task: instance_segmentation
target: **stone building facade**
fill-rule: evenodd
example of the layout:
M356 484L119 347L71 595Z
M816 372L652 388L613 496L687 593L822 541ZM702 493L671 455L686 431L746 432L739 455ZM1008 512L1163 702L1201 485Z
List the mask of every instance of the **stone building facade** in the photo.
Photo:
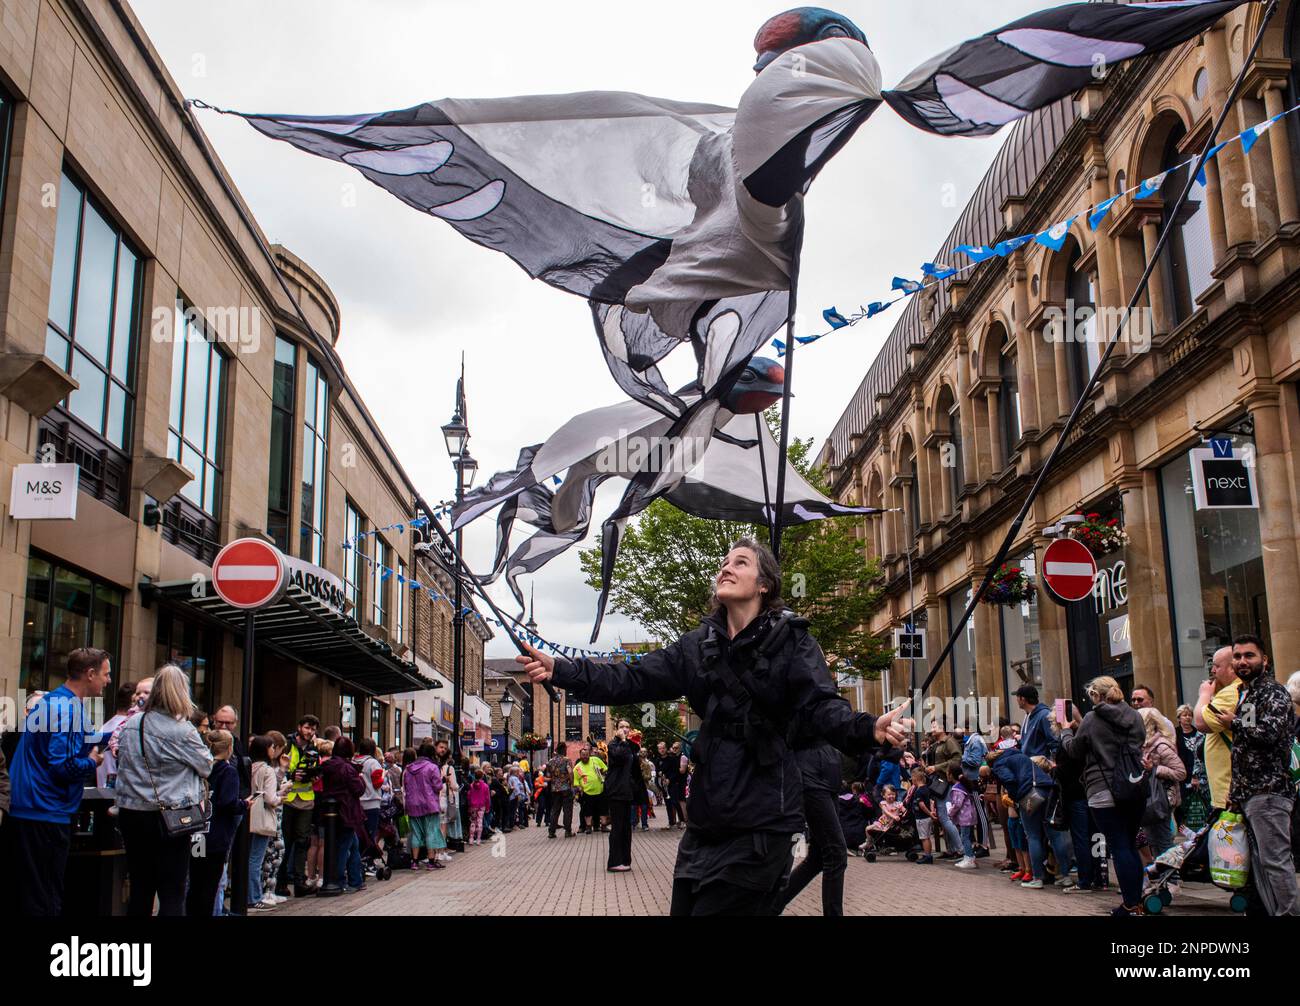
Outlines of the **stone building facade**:
M1264 636L1283 678L1300 667L1300 537L1296 517L1300 500L1300 205L1300 123L1290 115L1246 153L1235 143L1218 153L1179 219L1127 340L1120 341L1009 553L1040 584L1033 601L1003 608L982 603L931 686L931 695L997 699L1003 716L1018 717L1010 694L1023 682L1036 683L1047 697L1082 698L1084 682L1101 673L1153 688L1162 710L1193 701L1213 649L1245 631ZM988 244L1039 231L1081 213L1059 253L1034 243L926 290L910 302L821 451L838 499L896 510L867 520L859 530L887 573L887 598L871 626L883 636L911 620L922 626L933 661L985 573L1115 328L1116 315L1132 295L1188 173L1173 170L1151 198L1121 200L1095 231L1087 223L1088 208L1199 153L1259 27L1263 5L1251 4L1171 54L1114 69L1098 84L1018 124L934 261L962 265L956 246ZM1219 138L1236 133L1299 103L1300 2L1282 3ZM1051 601L1040 586L1044 532L1076 512L1118 522L1128 541L1099 555L1094 597L1066 607ZM1230 440L1257 479L1257 509L1197 509L1191 475L1196 451L1213 439ZM890 676L893 696L926 678L929 665L897 661ZM868 682L857 700L878 709L882 687Z
M104 0L16 0L0 19L0 182L0 620L0 694L9 699L60 684L65 656L75 646L98 645L111 652L116 682L144 677L166 660L190 672L197 701L207 709L240 701L244 624L209 590L210 562L223 543L249 535L274 541L308 578L259 619L253 701L242 728L290 730L304 711L387 745L409 739L415 697L450 674L450 607L398 581L417 577L414 533L388 529L421 513L422 499L344 371L334 345L343 333L339 306L325 282L291 251L267 242L129 7ZM76 464L76 519L16 519L9 510L16 465ZM466 662L480 673L487 628L471 619Z

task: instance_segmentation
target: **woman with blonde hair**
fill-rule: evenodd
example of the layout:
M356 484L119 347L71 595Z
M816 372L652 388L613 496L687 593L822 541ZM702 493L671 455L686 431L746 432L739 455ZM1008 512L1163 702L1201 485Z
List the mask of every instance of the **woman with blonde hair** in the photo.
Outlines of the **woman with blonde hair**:
M1175 747L1176 737L1168 721L1155 708L1145 708L1138 711L1143 721L1146 738L1143 747L1143 766L1166 784L1169 814L1156 813L1154 806L1149 806L1144 821L1145 829L1152 856L1159 856L1174 844L1173 829L1173 812L1181 803L1180 783L1187 778L1187 770Z
M213 765L213 756L190 719L193 712L188 676L173 664L158 669L142 712L125 723L118 742L118 774L115 795L131 884L128 915L151 916L156 895L161 916L183 916L191 849L190 835L171 836L164 827L162 809L193 806L208 798L204 787Z
M1140 915L1144 868L1135 842L1145 807L1146 787L1142 761L1147 731L1142 716L1125 701L1124 693L1114 678L1102 675L1087 684L1086 693L1094 708L1081 719L1077 707L1072 721L1062 733L1061 748L1071 757L1084 760L1083 778L1088 806L1102 831L1119 881L1124 903L1113 911L1115 916Z

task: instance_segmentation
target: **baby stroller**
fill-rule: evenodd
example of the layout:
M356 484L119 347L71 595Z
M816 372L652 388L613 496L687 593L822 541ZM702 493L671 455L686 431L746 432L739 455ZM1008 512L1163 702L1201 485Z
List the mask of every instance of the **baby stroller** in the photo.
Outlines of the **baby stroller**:
M394 868L409 868L409 862L403 863L394 862L403 851L409 858L409 853L400 840L397 823L402 808L394 796L391 784L386 781L380 791L381 799L379 811L379 821L374 842L362 853L363 866L368 872L372 870L377 880L385 881L391 878Z
M1174 897L1171 886L1181 878L1192 876L1203 879L1232 894L1229 904L1232 911L1239 914L1246 912L1248 900L1244 890L1230 887L1216 880L1208 868L1208 851L1209 837L1213 827L1212 821L1183 842L1175 844L1155 859L1147 870L1146 889L1143 896L1143 906L1148 915L1156 915L1172 904Z
M874 862L878 854L891 855L899 853L905 854L918 848L919 844L915 822L910 817L906 817L884 833L866 832L866 840L863 848L864 856L868 862Z

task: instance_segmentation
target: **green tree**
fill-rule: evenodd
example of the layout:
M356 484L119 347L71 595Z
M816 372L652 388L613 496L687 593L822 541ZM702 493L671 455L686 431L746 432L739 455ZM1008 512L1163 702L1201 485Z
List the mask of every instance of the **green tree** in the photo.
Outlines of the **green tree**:
M766 543L769 529L741 522L703 520L690 515L659 499L626 528L611 583L610 607L634 620L656 639L666 643L695 628L709 612L714 578L720 561L736 538L748 535ZM848 519L833 519L786 527L783 533L783 593L789 607L810 620L812 632L837 670L874 679L892 660L892 649L863 629L880 602L883 580L879 564L868 558ZM821 471L810 467L811 440L794 440L788 451L793 465L810 483L825 492ZM589 586L600 589L600 549L584 549L579 557ZM766 417L770 427L780 428L775 408Z

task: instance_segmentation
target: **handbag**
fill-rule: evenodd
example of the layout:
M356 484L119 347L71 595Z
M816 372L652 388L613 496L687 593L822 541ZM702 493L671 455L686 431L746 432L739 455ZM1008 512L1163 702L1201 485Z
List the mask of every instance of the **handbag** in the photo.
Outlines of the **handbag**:
M268 806L262 792L263 787L255 784L253 788L255 799L252 805L250 815L250 830L252 834L267 837L272 837L278 833L279 827L274 809ZM260 763L254 770L254 775L261 775L269 771L274 779L274 770L264 763Z
M1173 812L1172 803L1169 796L1168 785L1165 780L1159 777L1153 769L1150 773L1148 779L1148 795L1145 810L1141 819L1142 826L1155 826L1167 822Z
M1046 799L1040 787L1031 787L1030 791L1020 800L1020 809L1023 816L1028 817L1034 815L1045 805Z
M176 838L189 836L205 830L211 817L212 810L208 795L207 781L203 779L203 796L198 803L179 805L166 805L160 799L156 781L150 765L145 742L145 729L148 713L141 714L141 754L150 778L159 807L163 828L168 837Z
M1049 799L1048 827L1054 830L1063 832L1071 830L1069 816L1066 811L1066 802L1060 794L1059 790L1052 790Z

